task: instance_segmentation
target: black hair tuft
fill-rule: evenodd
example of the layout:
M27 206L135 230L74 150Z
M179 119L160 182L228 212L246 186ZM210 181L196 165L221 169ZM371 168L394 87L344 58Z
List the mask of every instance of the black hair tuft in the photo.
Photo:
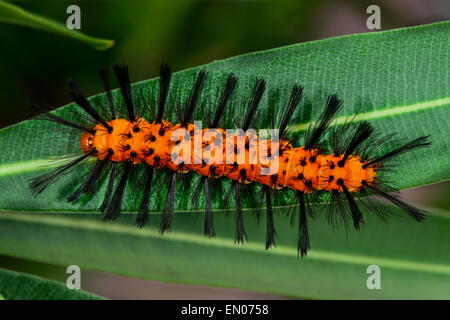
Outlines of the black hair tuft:
M132 95L129 75L128 66L124 64L120 65L117 64L112 67L116 76L117 81L119 85L122 96L127 110L128 116L129 121L134 122L136 119L135 111L132 99Z
M69 85L71 89L70 93L69 93L72 99L87 113L96 121L102 125L106 129L110 132L112 132L112 128L100 115L92 106L81 89L76 81L71 79L69 81Z

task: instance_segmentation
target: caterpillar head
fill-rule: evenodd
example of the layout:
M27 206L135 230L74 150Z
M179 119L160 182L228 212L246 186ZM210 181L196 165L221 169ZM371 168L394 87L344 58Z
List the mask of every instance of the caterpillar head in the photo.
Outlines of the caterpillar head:
M88 154L92 152L94 149L94 136L93 134L89 132L84 132L86 133L83 133L80 139L80 145L81 149L84 154Z

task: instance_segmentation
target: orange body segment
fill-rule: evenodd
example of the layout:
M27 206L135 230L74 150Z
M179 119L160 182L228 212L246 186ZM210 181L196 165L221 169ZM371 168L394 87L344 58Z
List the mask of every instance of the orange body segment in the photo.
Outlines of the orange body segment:
M124 119L114 119L107 123L114 129L110 132L98 123L95 127L95 134L85 133L80 137L80 146L83 153L95 151L95 155L102 160L111 152L110 160L116 162L130 161L135 164L145 162L152 167L166 167L177 172L187 172L193 170L204 176L215 177L226 176L230 179L245 183L257 182L275 189L286 187L307 193L317 190L337 191L342 192L342 188L338 183L341 179L348 190L354 192L360 190L363 181L373 185L376 179L376 168L370 166L364 169L365 161L356 155L350 155L343 166L339 166L342 156L320 154L318 150L307 150L303 147L293 147L287 140L277 144L269 140L261 140L256 136L237 134L228 137L224 129L201 130L190 123L185 128L178 124L174 125L164 120L160 123L151 123L139 117L134 123Z

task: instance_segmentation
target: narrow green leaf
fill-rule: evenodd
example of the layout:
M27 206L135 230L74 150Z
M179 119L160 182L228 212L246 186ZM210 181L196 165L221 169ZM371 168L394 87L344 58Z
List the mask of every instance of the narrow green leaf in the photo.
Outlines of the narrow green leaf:
M69 30L64 24L49 18L37 14L31 13L13 4L0 0L0 22L15 24L43 30L49 32L59 34L88 44L98 50L105 50L111 48L114 44L114 40L101 39L90 36L76 30Z
M4 299L11 300L79 300L102 299L99 297L80 290L70 290L63 284L55 281L49 280L34 276L15 272L4 269L0 269L0 291L4 297L0 296L0 300Z
M450 178L450 158L445 156L449 151L448 133L450 129L449 117L450 91L448 72L450 21L429 25L326 39L238 56L176 73L173 77L172 95L178 93L186 99L196 72L202 68L210 72L205 95L201 98L203 102L216 101L228 72L234 72L240 78L239 87L225 116L225 127L230 127L238 102L248 99L253 82L257 77L265 77L268 89L263 98L261 109L264 115L261 119L261 127L269 127L274 110L287 98L294 83L305 85L305 96L300 113L296 115L295 134L302 135L308 124L316 119L322 111L328 95L336 92L344 101L343 109L338 118L336 124L355 117L355 121L370 120L377 130L386 134L396 133L399 138L412 139L422 135L430 135L434 147L405 154L402 158L402 163L389 178L400 189L439 182ZM52 159L79 152L78 135L68 135L58 130L56 124L43 121L31 120L0 130L0 185L4 191L0 196L0 209L9 210L46 211L95 211L102 201L103 188L93 199L72 204L64 200L74 187L73 182L80 173L69 175L38 198L32 198L26 188L28 179L41 173ZM143 105L141 89L146 100L152 91L152 100L156 99L157 78L133 84L133 90L137 105ZM56 111L69 119L76 119L78 109L73 103ZM176 197L176 209L188 209L189 195ZM135 202L127 194L124 204L124 211L136 211ZM105 94L100 94L91 98L95 105L107 105ZM164 193L152 199L152 208L160 207L165 198ZM113 93L116 103L121 104L122 100L117 90ZM173 119L173 107L169 112L169 119ZM203 119L199 111L194 119ZM148 113L144 111L144 116L150 118Z
M265 235L265 220L259 227L250 214L245 216L249 242L242 246L234 244L234 221L233 216L215 215L217 238L205 239L198 230L202 230L203 214L184 212L177 213L174 218L174 233L162 236L158 235L159 215L151 215L149 227L138 231L132 224L136 215L125 215L114 223L102 223L97 215L83 214L0 213L0 254L58 265L76 264L80 267L147 279L181 283L236 288L303 298L378 299L449 299L450 263L450 212L431 209L429 218L421 225L393 208L394 216L386 223L366 212L366 227L361 232L353 232L347 237L344 231L336 232L326 224L324 214L320 211L316 220L311 223L312 250L306 259L298 259L296 247L296 230L291 227L282 210L276 212L277 247L268 251L264 251ZM369 265L378 265L381 270L381 290L369 290L365 284L369 275L366 270Z

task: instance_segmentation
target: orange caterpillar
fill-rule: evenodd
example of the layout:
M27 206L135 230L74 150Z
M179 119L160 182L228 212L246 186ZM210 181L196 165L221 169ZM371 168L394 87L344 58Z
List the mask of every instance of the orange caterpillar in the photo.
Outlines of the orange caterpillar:
M171 79L171 72L168 66L162 64L157 107L151 120L136 116L127 67L116 65L114 69L127 112L127 118L117 118L106 70L100 72L106 89L110 116L110 120L106 121L91 104L74 81L70 82L72 99L95 120L94 126L84 126L45 112L41 117L81 131L80 146L82 155L54 171L33 179L30 184L30 190L37 196L61 176L89 157L98 158L96 163L81 186L67 200L76 201L85 193L93 193L98 189L102 176L110 171L106 194L100 210L105 213L104 220L115 220L120 214L123 196L133 166L146 165L144 180L145 184L136 222L140 228L147 222L150 210L149 203L155 170L168 172L169 185L160 228L161 234L171 229L177 176L193 170L202 176L194 193L194 204L200 192L204 192L205 204L205 235L210 237L215 235L212 212L211 189L224 176L232 181L226 199L234 191L236 211L236 242L241 243L246 237L242 213L243 201L248 200L257 207L262 206L245 187L251 184L259 185L264 196L267 220L266 250L275 244L275 232L273 220L273 197L283 190L291 190L295 196L293 204L298 206L298 251L303 256L311 249L306 217L313 214L308 201L315 195L325 192L329 194L330 203L327 216L332 223L338 216L347 228L350 219L357 230L365 222L355 197L362 197L376 214L384 215L386 209L365 196L372 195L381 196L395 204L418 221L423 221L424 213L400 200L379 174L385 167L385 162L405 152L430 145L427 137L421 137L386 152L382 152L390 137L379 137L368 122L361 122L358 126L345 125L334 129L328 145L324 140L330 124L343 103L334 94L329 97L324 110L317 122L311 125L305 134L303 146L294 146L294 141L288 138L290 121L302 98L303 90L302 86L294 85L289 99L276 116L275 130L270 139L261 139L251 128L266 85L263 79L256 81L245 115L239 124L240 132L230 132L220 127L221 118L236 86L237 78L231 73L220 96L213 118L209 115L206 120L208 128L204 129L197 123L192 123L194 111L199 102L207 75L205 71L199 71L188 100L176 106L179 123L174 124L164 119Z
M150 123L141 117L134 122L124 119L115 119L106 123L115 130L110 133L103 126L98 124L94 127L95 135L87 132L82 135L80 140L81 150L86 154L90 154L95 150L94 156L103 161L110 154L109 161L122 162L128 161L137 164L143 162L153 167L167 167L172 170L185 172L193 170L204 176L218 178L224 176L230 179L246 184L254 181L278 189L287 187L297 191L308 193L319 190L335 191L343 192L341 183L351 192L356 192L363 186L362 181L373 184L376 178L376 166L365 166L369 161L363 159L356 155L351 155L344 161L344 155L337 155L333 154L323 155L316 149L307 150L303 147L294 147L287 141L282 141L284 153L275 159L279 162L279 170L271 174L264 173L264 168L268 168L271 164L261 165L259 157L254 156L255 164L249 164L251 156L249 150L242 148L243 141L248 144L250 138L241 136L233 139L232 146L223 146L220 151L224 154L221 160L226 158L226 147L233 153L232 158L237 161L239 152L245 152L245 158L242 164L236 161L231 164L225 164L224 161L214 162L214 156L204 150L215 141L214 136L210 144L203 144L199 151L202 155L203 164L192 165L195 160L193 142L190 138L185 142L181 139L184 149L192 149L190 162L173 161L171 156L177 155L173 151L175 145L171 140L175 130L180 129L180 124L174 125L167 121ZM254 154L259 154L259 141L255 136L255 149ZM193 124L187 123L186 131L197 130ZM220 134L223 141L227 139L226 133L221 130ZM267 139L265 144L270 145L272 140ZM238 140L243 140L240 147ZM200 139L205 140L202 134Z

